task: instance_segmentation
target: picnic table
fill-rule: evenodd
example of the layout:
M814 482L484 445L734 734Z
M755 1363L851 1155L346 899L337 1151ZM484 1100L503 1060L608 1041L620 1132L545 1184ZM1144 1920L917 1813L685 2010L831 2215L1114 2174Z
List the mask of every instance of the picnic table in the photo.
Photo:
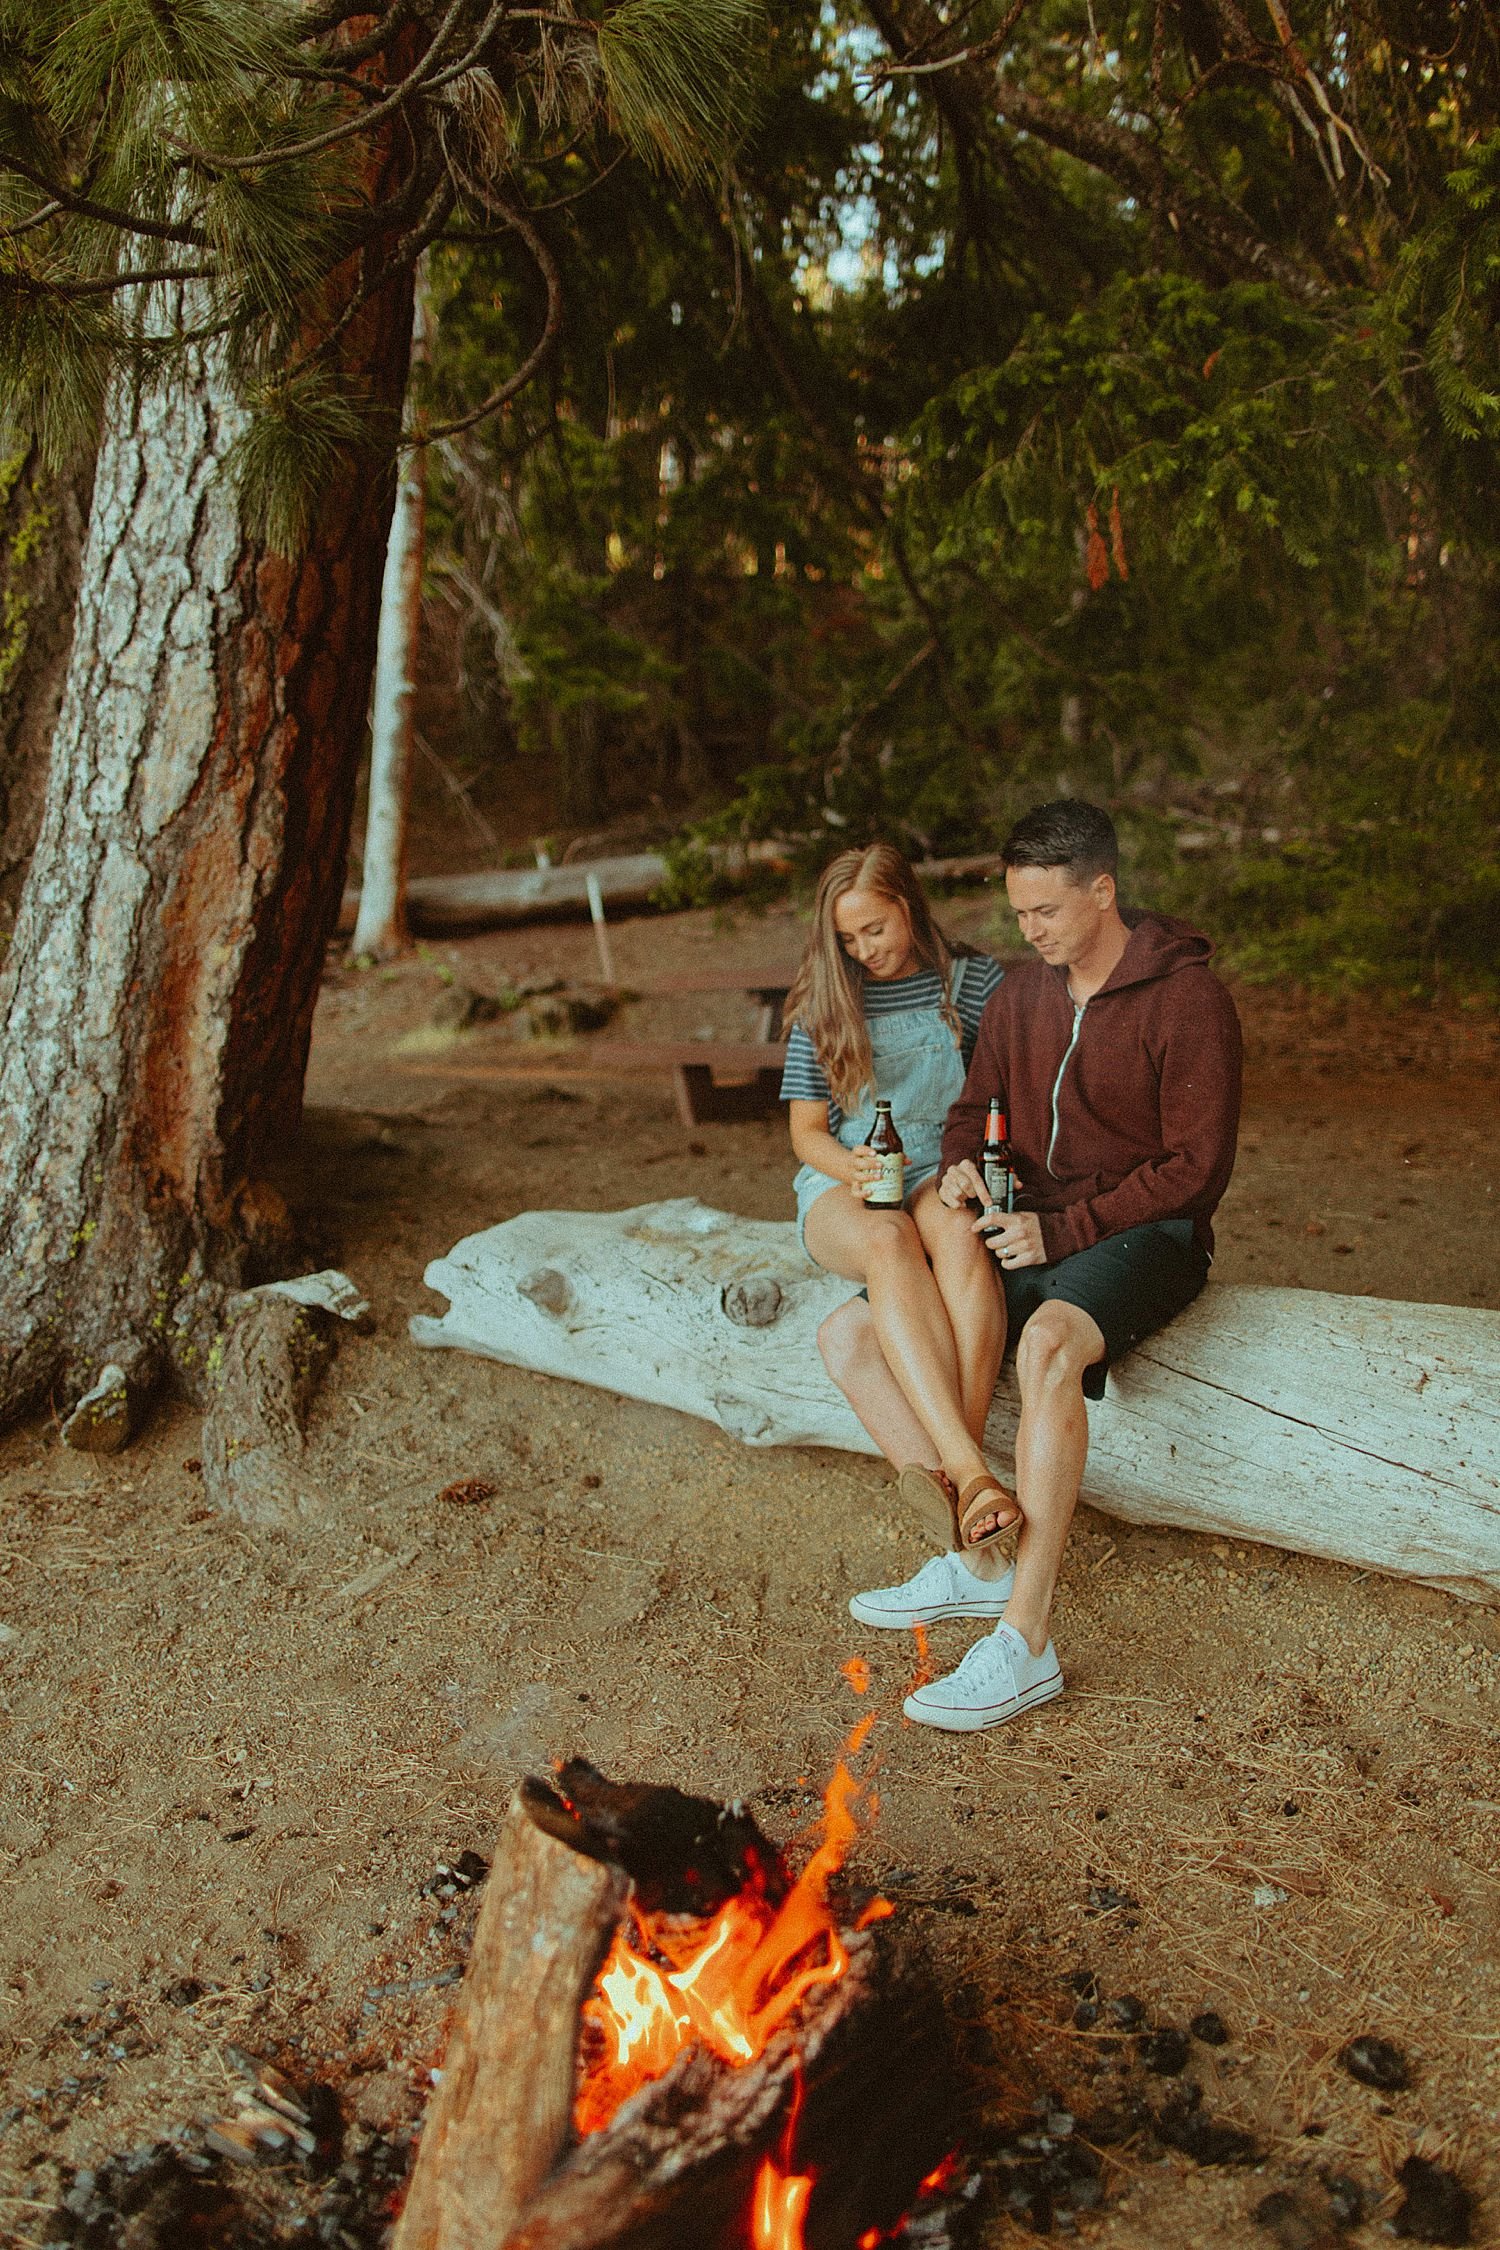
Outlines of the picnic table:
M711 1040L591 1041L591 1060L606 1067L662 1068L671 1071L679 1116L687 1126L772 1115L778 1110L785 1048L778 1035L781 1012L795 972L789 967L760 965L746 969L717 969L670 974L650 980L642 989L652 997L742 992L759 1003L758 1037L747 1041Z

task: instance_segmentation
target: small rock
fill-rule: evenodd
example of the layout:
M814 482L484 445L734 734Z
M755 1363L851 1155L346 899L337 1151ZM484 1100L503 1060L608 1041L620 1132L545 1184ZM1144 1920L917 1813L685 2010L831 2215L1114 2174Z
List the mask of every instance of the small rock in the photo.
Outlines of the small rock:
M1404 2161L1396 2175L1406 2194L1393 2222L1396 2235L1433 2244L1463 2246L1471 2241L1472 2195L1452 2171L1415 2154Z
M103 1455L119 1454L129 1444L132 1431L131 1401L124 1368L111 1362L103 1367L95 1383L80 1399L61 1427L62 1441L73 1449Z
M1230 2034L1219 2014L1212 2010L1204 2010L1192 2018L1189 2027L1192 2036L1203 2044L1215 2047L1222 2047L1228 2043Z
M1107 2013L1113 2021L1126 2031L1136 2031L1144 2023L1146 2015L1144 2003L1134 1994L1123 1994L1107 2003Z
M1329 2202L1330 2212L1335 2225L1344 2231L1355 2228L1364 2223L1366 2198L1363 2190L1358 2183L1345 2174L1325 2173L1322 2178Z
M1284 1889L1270 1884L1261 1884L1254 1887L1251 1895L1253 1904L1257 1909L1268 1910L1286 1902L1289 1895Z
M1065 1980L1069 1987L1080 1999L1095 2002L1101 1997L1098 1975L1090 1969L1082 1968L1070 1973Z
M1098 2022L1100 2011L1098 2004L1091 2000L1080 2000L1073 2010L1072 2021L1074 2028L1083 2031L1092 2029Z
M1087 1896L1086 1911L1094 1915L1101 1915L1123 1910L1138 1909L1139 1901L1127 1891L1108 1884L1090 1886Z
M1371 2035L1361 2035L1349 2041L1340 2053L1338 2059L1349 2075L1364 2085L1385 2092L1405 2090L1412 2083L1406 2055L1392 2043Z
M185 1977L176 1980L163 1989L162 1998L166 2004L181 2008L190 2007L203 1997L206 1988L198 1979Z
M436 1502L469 1506L482 1505L495 1496L497 1489L493 1484L481 1478L470 1478L456 1481L442 1488L435 1496Z
M1146 2069L1158 2075L1175 2076L1180 2074L1189 2060L1190 2050L1187 2036L1175 2027L1165 2026L1141 2039L1139 2050L1140 2059Z

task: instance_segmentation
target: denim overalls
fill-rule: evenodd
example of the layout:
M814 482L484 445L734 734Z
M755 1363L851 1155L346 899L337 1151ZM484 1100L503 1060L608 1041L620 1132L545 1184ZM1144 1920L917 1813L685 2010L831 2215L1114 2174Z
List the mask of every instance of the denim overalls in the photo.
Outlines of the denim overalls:
M842 1116L836 1137L848 1149L865 1143L874 1124L876 1096L891 1100L893 1117L906 1151L906 1204L939 1169L940 1146L947 1113L963 1086L967 1071L961 1051L937 1007L918 1007L868 1019L874 1081L861 1108ZM794 1179L799 1240L806 1250L804 1229L808 1210L820 1194L840 1183L809 1165L802 1165ZM965 957L951 964L949 994L956 1007L968 961Z

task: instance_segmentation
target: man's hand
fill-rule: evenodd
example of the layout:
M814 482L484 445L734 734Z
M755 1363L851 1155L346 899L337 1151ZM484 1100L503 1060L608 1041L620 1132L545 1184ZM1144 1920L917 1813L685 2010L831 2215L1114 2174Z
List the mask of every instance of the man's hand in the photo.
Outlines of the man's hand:
M975 1220L975 1231L994 1229L985 1233L986 1245L1004 1269L1012 1270L1046 1264L1039 1217L1033 1212L1014 1212L997 1220L992 1218Z
M943 1176L938 1188L939 1199L948 1209L957 1210L968 1201L976 1201L983 1205L987 1200L987 1192L983 1179L976 1166L970 1159L964 1159L949 1168Z

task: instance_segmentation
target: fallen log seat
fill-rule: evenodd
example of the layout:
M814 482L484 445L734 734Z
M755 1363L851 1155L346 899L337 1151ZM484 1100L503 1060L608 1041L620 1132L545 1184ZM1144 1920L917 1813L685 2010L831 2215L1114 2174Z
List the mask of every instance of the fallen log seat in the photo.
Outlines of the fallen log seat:
M1480 1600L1500 1595L1500 1312L1211 1283L1194 1306L1110 1373L1104 1398L1092 1407L1085 1499L1121 1518L1247 1538L1419 1579ZM467 1239L426 1269L427 1285L451 1300L447 1314L410 1321L418 1344L456 1347L701 1415L748 1444L824 1445L869 1453L876 1449L824 1372L815 1344L818 1325L852 1290L805 1259L790 1223L744 1220L683 1198L610 1213L530 1212ZM989 1422L988 1441L997 1464L1013 1456L1017 1397L1007 1368Z
M773 1115L778 1109L785 1047L772 1041L614 1041L594 1039L580 1052L585 1064L607 1074L624 1070L671 1071L679 1117L684 1125L732 1121Z

